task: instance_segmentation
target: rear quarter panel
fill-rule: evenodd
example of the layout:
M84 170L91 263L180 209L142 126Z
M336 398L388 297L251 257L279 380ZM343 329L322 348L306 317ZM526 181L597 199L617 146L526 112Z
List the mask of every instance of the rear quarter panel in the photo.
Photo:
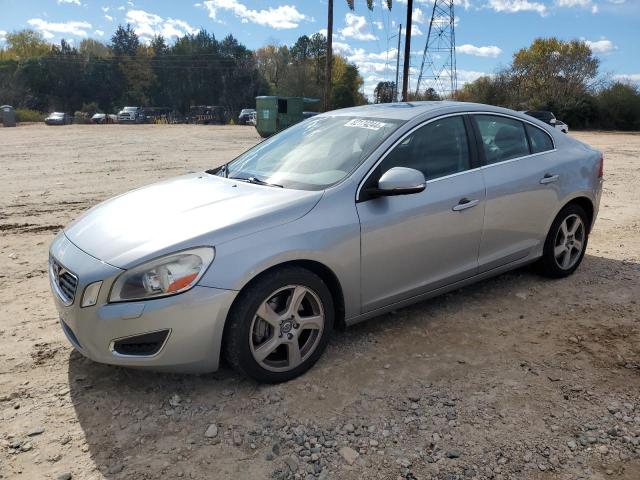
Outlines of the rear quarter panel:
M601 156L601 152L557 130L546 129L551 133L556 143L557 151L555 155L557 163L557 171L561 178L558 184L558 193L561 200L558 210L549 221L548 226L549 228L560 209L572 200L581 197L587 197L593 205L594 209L593 221L595 221L599 207L602 188L602 179L598 177Z

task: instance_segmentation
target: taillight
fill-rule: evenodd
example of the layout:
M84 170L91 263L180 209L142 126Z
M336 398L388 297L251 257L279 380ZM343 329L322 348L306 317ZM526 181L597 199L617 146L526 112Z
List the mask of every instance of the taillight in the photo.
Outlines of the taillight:
M598 174L598 178L603 178L604 172L604 156L601 152L600 159L600 161Z

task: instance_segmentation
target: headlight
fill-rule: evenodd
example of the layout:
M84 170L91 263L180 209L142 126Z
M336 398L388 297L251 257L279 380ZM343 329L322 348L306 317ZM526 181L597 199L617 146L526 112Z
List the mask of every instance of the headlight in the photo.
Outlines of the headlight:
M214 259L214 249L209 247L200 247L168 255L151 261L126 271L117 278L112 288L109 299L110 302L116 302L145 299L174 295L188 290L196 284Z

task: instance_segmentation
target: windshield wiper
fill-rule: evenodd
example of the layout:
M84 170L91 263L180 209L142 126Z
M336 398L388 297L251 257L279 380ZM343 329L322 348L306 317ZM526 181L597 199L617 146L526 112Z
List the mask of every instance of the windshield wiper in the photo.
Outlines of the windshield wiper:
M228 177L228 178L242 181L259 185L271 186L273 187L284 188L283 185L276 184L267 182L254 176L251 176L247 177Z

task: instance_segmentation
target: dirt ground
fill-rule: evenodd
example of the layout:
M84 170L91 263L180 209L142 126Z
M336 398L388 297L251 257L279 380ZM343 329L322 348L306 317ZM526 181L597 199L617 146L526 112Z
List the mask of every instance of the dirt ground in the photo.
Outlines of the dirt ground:
M552 282L525 268L339 332L318 364L304 376L286 384L264 387L226 370L202 376L181 376L140 372L96 364L73 352L60 330L49 289L46 268L48 246L55 233L89 207L109 197L156 180L221 164L260 139L252 127L141 126L73 126L63 127L26 126L0 131L0 479L149 479L182 478L207 479L309 478L332 479L615 479L639 480L640 474L640 134L574 133L576 137L604 151L606 182L600 212L582 267L572 277Z

